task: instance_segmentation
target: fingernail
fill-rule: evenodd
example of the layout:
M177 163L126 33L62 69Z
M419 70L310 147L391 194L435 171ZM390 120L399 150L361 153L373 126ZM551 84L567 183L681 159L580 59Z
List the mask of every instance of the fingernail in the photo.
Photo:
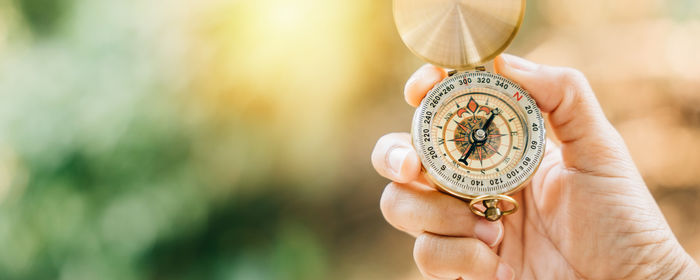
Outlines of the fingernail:
M480 240L484 242L491 247L495 246L501 238L503 233L503 228L501 222L489 222L484 219L480 219L476 224L474 230L475 236Z
M397 176L400 176L401 169L404 161L410 151L407 147L394 147L389 153L388 158L389 168L392 173Z
M515 56L507 54L503 54L502 57L504 61L508 65L516 69L526 71L533 71L537 69L539 65L535 63L525 59Z
M515 278L515 274L512 268L508 265L504 263L499 263L499 265L497 269L496 278L499 280L514 280Z

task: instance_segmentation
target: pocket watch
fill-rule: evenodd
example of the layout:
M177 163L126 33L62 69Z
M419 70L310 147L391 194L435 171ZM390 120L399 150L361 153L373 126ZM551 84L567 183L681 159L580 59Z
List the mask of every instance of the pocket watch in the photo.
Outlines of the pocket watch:
M522 87L502 76L486 71L484 65L502 52L514 38L523 20L526 0L393 0L393 7L395 22L402 40L415 55L430 63L450 70L447 77L432 88L418 107L414 116L411 131L412 142L421 160L424 173L441 191L468 201L472 212L491 221L498 221L502 216L514 213L518 208L518 202L510 196L525 186L538 168L543 158L546 143L544 119L536 103Z

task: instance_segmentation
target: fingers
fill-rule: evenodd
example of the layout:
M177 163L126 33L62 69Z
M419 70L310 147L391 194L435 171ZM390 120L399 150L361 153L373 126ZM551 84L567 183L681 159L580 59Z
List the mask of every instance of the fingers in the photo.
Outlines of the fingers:
M411 144L409 134L405 133L392 133L384 136L379 139L372 153L371 159L374 167L379 174L395 182L407 183L416 179L420 173L421 164L417 154Z
M410 136L405 133L392 133L384 136L379 139L372 154L372 163L379 174L395 182L388 185L383 193L380 204L383 213L387 221L393 226L415 236L423 232L428 232L450 236L477 237L491 246L497 246L503 238L503 226L501 222L491 223L479 218L471 213L466 202L439 192L433 188L420 187L420 161L410 142Z
M489 222L471 213L466 202L442 193L434 189L422 188L409 184L390 183L385 189L381 199L380 207L387 222L398 229L416 236L424 232L432 233L445 236L464 237L475 237L491 247L497 246L502 239L504 232L502 222Z
M423 275L429 279L489 279L510 280L514 279L514 271L506 264L499 263L500 259L487 245L477 239L467 238L445 237L426 233L420 235L416 240L414 248L414 258L419 269Z
M409 79L406 84L404 91L404 96L407 103L415 107L417 107L428 92L437 83L444 79L448 75L444 69L428 64L426 64L417 70Z
M496 59L495 64L496 71L524 87L535 100L544 113L549 113L549 119L553 132L562 143L562 150L565 162L570 166L585 170L609 168L604 164L616 163L616 159L627 158L626 149L621 138L606 118L585 76L578 71L569 68L555 67L540 65L512 55L501 55Z
M496 67L497 71L527 89L544 113L550 113L550 121L555 130L558 137L562 142L570 142L585 137L589 132L580 128L609 129L607 121L597 100L584 75L574 69L541 65L510 55L502 55L496 59Z

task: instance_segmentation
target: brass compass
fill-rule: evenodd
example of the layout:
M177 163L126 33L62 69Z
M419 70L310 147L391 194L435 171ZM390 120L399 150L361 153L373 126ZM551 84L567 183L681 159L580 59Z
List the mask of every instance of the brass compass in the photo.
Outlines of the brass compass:
M472 212L494 222L505 215L514 213L518 207L517 201L508 196L524 187L537 169L544 155L545 137L544 119L535 102L523 88L502 76L485 71L483 65L497 56L510 44L522 23L525 6L525 0L394 0L394 15L397 27L403 41L412 52L429 63L452 70L450 75L431 89L417 109L412 124L412 142L421 160L425 173L442 191L469 201Z

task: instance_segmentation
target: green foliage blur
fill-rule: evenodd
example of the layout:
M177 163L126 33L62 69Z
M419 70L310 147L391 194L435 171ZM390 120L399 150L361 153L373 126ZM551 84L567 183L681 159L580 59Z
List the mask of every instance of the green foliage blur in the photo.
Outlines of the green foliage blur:
M191 120L187 103L192 94L184 64L171 54L162 54L161 41L167 39L168 12L158 13L149 10L169 3L163 1L148 5L134 1L27 0L23 1L0 1L0 25L5 41L0 49L0 152L3 168L0 201L0 279L325 279L328 272L328 244L311 225L325 217L313 213L325 206L294 198L294 184L267 174L270 170L256 163L268 158L262 147L249 147L247 132L237 120ZM230 150L220 158L213 154L222 150ZM223 160L211 164L212 157Z

